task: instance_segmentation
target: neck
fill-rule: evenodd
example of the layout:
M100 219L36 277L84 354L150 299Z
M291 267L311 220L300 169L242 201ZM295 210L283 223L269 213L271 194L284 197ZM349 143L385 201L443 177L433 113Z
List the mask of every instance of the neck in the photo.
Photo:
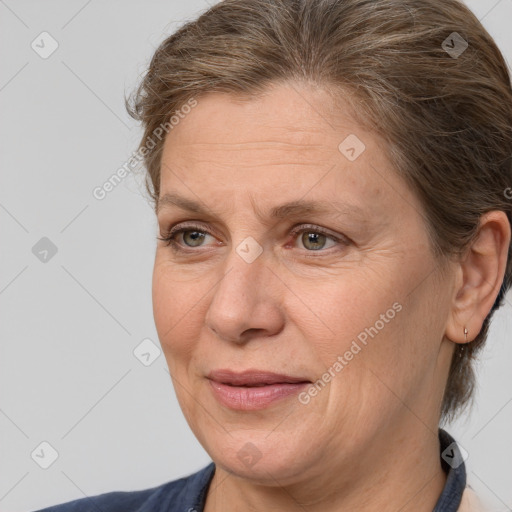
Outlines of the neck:
M338 512L344 510L392 512L400 511L431 512L441 494L446 478L441 466L437 432L416 424L416 432L413 436L396 432L391 436L388 431L377 434L356 456L357 462L340 466L336 460L324 459L321 468L307 470L307 476L292 483L281 485L277 476L268 474L273 483L266 485L239 477L216 465L216 470L208 491L204 512L232 512L242 510L253 512L278 511Z

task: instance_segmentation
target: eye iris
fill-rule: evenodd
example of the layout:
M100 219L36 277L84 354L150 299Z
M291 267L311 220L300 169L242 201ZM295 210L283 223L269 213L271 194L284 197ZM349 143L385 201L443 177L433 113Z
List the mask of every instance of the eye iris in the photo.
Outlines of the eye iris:
M184 232L183 233L183 240L185 244L192 247L199 246L205 236L205 234L197 231L186 231ZM187 237L191 239L192 243L187 242Z
M305 247L309 249L316 250L323 248L325 242L326 236L322 234L318 233L303 232L302 237L302 241Z

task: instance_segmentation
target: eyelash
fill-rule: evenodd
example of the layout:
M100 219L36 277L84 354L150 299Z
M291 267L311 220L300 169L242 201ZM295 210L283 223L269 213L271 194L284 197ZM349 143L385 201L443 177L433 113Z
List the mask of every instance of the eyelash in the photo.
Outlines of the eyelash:
M177 228L171 228L165 236L161 237L157 237L157 239L162 241L175 252L190 253L198 252L192 248L184 249L174 238L181 233L191 231L195 231L213 236L213 234L202 226L195 224L191 224L189 225L183 225ZM318 226L307 224L303 224L292 229L290 233L294 238L305 232L324 235L339 244L347 246L349 242L348 239L335 236L326 230ZM320 249L316 251L312 250L302 249L309 253L324 253L328 251Z

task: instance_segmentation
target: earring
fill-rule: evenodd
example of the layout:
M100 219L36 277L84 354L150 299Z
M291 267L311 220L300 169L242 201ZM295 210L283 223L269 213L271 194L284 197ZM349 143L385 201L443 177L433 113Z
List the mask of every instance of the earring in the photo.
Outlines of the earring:
M466 327L464 327L465 342L467 343L468 339L467 341L467 337L468 331Z

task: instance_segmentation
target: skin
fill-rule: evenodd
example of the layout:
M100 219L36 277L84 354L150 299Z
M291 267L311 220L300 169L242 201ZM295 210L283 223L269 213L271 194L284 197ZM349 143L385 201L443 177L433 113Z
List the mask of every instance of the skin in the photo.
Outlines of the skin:
M464 325L469 329L468 342L475 337L491 308L504 275L510 227L503 212L491 212L482 218L481 235L462 261L450 261L443 270L430 251L421 204L395 172L386 155L384 142L377 134L363 129L349 114L349 96L335 104L326 90L292 82L269 86L264 96L245 100L226 93L211 93L198 98L198 105L168 134L163 151L160 198L170 192L200 203L207 212L195 213L161 202L157 217L161 237L171 228L193 220L207 234L197 243L196 228L174 236L181 253L160 240L157 245L153 279L154 320L181 408L193 432L217 466L207 497L205 512L288 510L432 511L444 485L437 434L440 407L454 344L464 342ZM259 411L235 411L222 406L213 395L206 375L213 369L263 369L317 381L349 349L358 334L376 323L397 302L402 309L305 405L294 395ZM271 208L296 199L321 201L331 212L273 219L267 216ZM337 147L350 134L356 134L367 148L355 161L349 161ZM248 237L253 237L264 252L248 264L235 250ZM237 455L249 441L261 458L248 466ZM319 250L309 240L320 226L346 242L319 235ZM306 224L305 233L290 235L292 228ZM338 202L359 206L359 213L349 207L333 206Z

